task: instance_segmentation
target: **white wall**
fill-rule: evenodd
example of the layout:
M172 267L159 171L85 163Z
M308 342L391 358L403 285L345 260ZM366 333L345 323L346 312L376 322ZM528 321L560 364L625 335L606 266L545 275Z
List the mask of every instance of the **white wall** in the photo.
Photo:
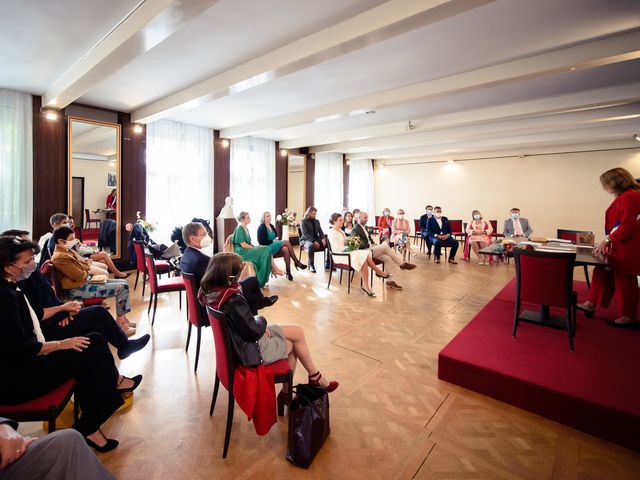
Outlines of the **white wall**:
M385 168L378 168L381 162L376 162L375 181L375 195L376 215L388 206L394 215L399 206L404 209L408 219L420 218L426 204L442 206L444 215L451 219L469 220L472 209L479 209L487 220L498 219L498 231L502 232L502 225L512 207L520 208L522 217L529 219L536 235L555 237L557 228L595 231L596 238L603 238L604 211L614 198L602 190L598 178L604 171L618 166L626 168L636 177L640 177L640 150L628 150L546 155L521 158L462 161L451 164L443 163L399 165L385 159Z
M85 177L84 190L85 197L84 200L84 207L92 212L98 208L103 209L106 205L106 199L113 187L107 187L107 173L115 173L115 167L111 165L112 161L102 161L88 160L72 158L72 177Z

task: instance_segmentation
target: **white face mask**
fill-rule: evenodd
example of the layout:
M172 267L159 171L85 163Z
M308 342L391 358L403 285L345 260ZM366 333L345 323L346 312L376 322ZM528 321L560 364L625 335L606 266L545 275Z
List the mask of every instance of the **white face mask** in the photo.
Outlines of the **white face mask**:
M404 214L399 214L398 213L397 218L401 220L404 219Z
M439 219L440 218L442 217L442 213L441 212L438 212L434 213L435 217Z
M78 243L78 240L76 239L70 241L66 241L66 248L71 249Z
M212 240L209 236L208 233L200 242L200 248L203 249L207 248L208 247L212 244Z
M481 215L477 214L476 214L472 217L476 220L479 221L481 219Z

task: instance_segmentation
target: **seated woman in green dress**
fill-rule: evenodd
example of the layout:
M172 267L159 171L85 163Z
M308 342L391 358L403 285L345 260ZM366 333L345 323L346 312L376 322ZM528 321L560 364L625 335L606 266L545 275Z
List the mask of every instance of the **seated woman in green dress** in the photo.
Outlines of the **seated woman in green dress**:
M272 270L275 275L283 275L284 273L274 265L271 251L269 247L261 246L255 246L251 244L251 238L247 227L251 220L248 212L241 212L238 217L239 224L234 231L232 238L235 253L241 256L244 261L253 263L256 271L256 276L262 289L267 283Z
M257 231L258 243L265 246L269 247L272 255L281 252L285 262L287 279L291 281L293 280L290 267L291 258L297 269L307 269L306 265L300 262L296 255L293 247L288 240L278 240L275 228L270 222L272 217L270 212L264 212L259 226ZM288 228L286 225L282 228Z

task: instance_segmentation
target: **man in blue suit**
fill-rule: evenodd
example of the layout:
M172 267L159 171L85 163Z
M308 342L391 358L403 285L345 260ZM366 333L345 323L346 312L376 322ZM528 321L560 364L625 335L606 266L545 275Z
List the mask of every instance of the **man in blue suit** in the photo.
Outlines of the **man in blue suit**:
M212 241L208 235L206 229L202 223L192 222L183 227L183 239L187 247L184 253L180 259L180 268L183 273L193 274L198 285L198 287L207 269L211 257L201 251L211 245ZM242 292L253 314L256 315L258 310L273 305L278 299L277 295L266 297L263 295L258 283L256 277L249 277L239 283L242 288ZM206 318L206 312L204 318Z
M420 222L419 224L422 238L426 243L429 257L431 256L432 248L432 243L430 238L428 234L428 223L429 219L433 217L433 207L430 205L426 205L426 213L420 217Z
M427 225L428 236L431 240L434 248L435 263L440 263L441 248L443 245L451 248L448 262L452 264L457 264L455 258L458 248L458 241L451 236L451 228L447 217L443 216L441 207L437 206L434 209L434 215L428 220Z

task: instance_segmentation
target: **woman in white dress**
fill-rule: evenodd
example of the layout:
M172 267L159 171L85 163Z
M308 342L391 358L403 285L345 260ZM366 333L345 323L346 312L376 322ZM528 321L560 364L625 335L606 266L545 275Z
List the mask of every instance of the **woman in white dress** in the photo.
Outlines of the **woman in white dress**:
M362 282L361 290L370 297L375 296L369 283L369 268L372 268L379 278L390 278L392 275L381 270L374 262L372 257L371 250L367 249L361 250L354 250L345 252L347 238L342 229L344 221L342 215L338 213L333 213L330 218L330 223L332 226L327 235L333 253L348 253L350 258L351 267L356 271L360 271ZM334 263L345 263L342 256L333 258Z

